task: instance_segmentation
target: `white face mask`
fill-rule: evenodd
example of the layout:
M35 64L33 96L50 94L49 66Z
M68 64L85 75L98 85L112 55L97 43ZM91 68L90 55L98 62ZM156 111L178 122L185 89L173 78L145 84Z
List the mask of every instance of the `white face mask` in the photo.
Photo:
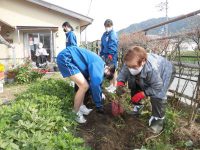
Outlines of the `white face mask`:
M139 67L138 69L128 68L131 74L134 75L138 75L141 71L143 68L143 66Z
M67 28L69 27L66 28L67 32L71 31L71 28Z
M112 27L107 27L104 29L108 32L112 30Z

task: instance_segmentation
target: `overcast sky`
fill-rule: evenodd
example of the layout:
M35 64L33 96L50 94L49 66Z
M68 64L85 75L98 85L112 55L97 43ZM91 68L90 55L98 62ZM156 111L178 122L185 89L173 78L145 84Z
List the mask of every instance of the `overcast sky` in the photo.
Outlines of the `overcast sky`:
M117 31L121 29L125 28L131 24L141 22L153 18L164 17L166 13L160 11L156 6L160 3L166 0L92 0L89 16L94 19L93 23L87 29L87 40L91 41L95 40L100 39L104 31L104 21L108 18L113 20L114 26L114 30ZM168 8L169 6L168 16L171 17L182 15L200 9L200 0L168 0ZM65 8L82 14L87 16L91 0L44 0L46 1Z

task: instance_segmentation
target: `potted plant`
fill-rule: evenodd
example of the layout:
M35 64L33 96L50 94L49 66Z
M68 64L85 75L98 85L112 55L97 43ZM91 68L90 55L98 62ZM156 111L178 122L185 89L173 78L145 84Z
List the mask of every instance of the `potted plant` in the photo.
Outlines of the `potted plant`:
M3 80L4 78L4 74L5 68L3 64L0 64L0 80Z
M13 83L16 75L16 73L14 69L10 69L12 70L8 70L6 74L7 76L7 81L9 84Z
M4 78L4 74L5 68L3 64L0 64L0 93L3 93L3 88Z

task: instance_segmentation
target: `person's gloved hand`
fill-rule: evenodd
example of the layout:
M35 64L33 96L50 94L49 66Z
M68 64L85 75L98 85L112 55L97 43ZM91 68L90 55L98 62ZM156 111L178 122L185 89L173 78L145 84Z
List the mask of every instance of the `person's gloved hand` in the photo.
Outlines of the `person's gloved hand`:
M102 100L105 100L106 98L105 94L103 92L102 94Z
M126 91L125 88L125 83L120 81L118 81L117 84L116 94L119 96L123 95Z
M108 58L111 62L113 58L113 57L110 53L108 56Z
M135 103L139 103L144 97L145 99L145 95L143 91L140 91L136 93L131 99L132 102Z

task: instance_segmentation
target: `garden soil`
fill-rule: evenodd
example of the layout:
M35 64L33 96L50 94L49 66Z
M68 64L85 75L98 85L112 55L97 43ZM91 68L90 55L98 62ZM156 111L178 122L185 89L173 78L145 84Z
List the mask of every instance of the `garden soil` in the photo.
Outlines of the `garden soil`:
M100 114L95 111L95 110L88 116L86 116L87 120L87 123L79 126L80 127L79 132L80 136L84 139L87 144L87 146L91 147L96 150L130 150L134 148L141 148L143 143L145 139L140 139L144 137L144 133L147 137L151 134L145 123L142 123L137 116L130 115L125 113L121 116L114 117L112 114L111 108L111 104L110 103L105 106L105 114Z
M146 142L152 140L152 139L156 140L159 135L153 134L148 127L148 119L141 116L135 116L130 114L124 113L123 115L115 117L112 114L111 103L105 105L105 114L100 114L93 110L87 117L86 115L87 120L86 124L79 125L78 136L82 137L86 141L86 146L90 147L95 150L126 150L141 149L143 145L145 147ZM171 144L175 144L181 141L188 141L191 139L194 143L193 148L200 148L200 128L198 123L192 130L186 127L180 128L174 132L174 136L172 138ZM186 121L183 122L186 123Z

